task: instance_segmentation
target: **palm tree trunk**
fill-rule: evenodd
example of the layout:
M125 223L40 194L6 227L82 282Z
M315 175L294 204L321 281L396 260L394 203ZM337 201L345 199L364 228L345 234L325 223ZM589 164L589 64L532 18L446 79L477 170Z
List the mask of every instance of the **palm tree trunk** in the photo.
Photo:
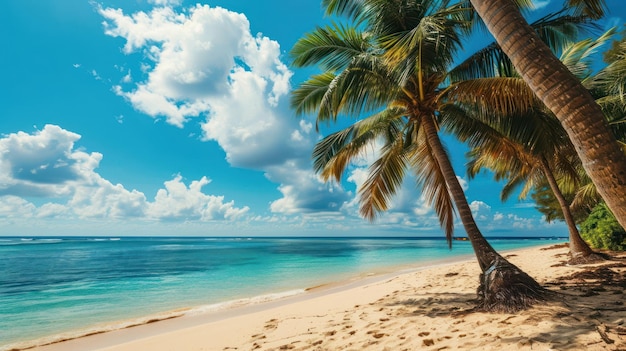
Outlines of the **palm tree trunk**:
M543 288L531 277L497 253L481 233L475 222L465 195L439 137L437 131L434 116L423 116L422 125L428 144L443 175L458 212L463 225L473 248L482 272L479 278L480 284L477 292L478 298L478 309L487 311L512 312L527 308L539 301L545 300L548 291Z
M626 228L626 156L619 147L615 137L611 132L600 108L589 93L578 80L552 53L531 28L511 0L470 0L476 10L502 49L511 60L516 69L531 88L544 103L558 118L576 149L584 168L620 224Z
M572 214L569 205L559 188L556 180L545 157L541 157L540 161L540 165L554 195L559 203L564 216L565 221L568 227L569 235L569 240L570 254L572 258L573 263L577 258L590 256L593 252L587 244L582 238L577 228Z

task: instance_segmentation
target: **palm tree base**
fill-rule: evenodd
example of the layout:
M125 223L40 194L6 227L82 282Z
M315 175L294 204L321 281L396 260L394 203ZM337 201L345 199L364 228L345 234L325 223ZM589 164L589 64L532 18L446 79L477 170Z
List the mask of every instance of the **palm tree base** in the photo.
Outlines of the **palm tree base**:
M567 261L566 265L577 265L590 264L602 262L610 259L610 257L606 255L599 253L593 252L588 255L579 255L575 256L571 255L571 258Z
M489 312L495 312L512 313L529 308L539 302L546 302L554 293L544 288L531 277L520 269L503 258L498 256L492 265L480 275L480 285L477 291L478 299L478 303L475 310Z

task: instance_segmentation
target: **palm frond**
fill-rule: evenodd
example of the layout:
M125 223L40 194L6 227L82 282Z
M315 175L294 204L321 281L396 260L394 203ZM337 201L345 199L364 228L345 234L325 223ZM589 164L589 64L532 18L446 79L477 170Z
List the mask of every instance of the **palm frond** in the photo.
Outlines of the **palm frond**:
M532 26L544 43L550 47L552 51L558 54L564 48L572 44L583 33L590 33L598 29L598 25L591 21L589 17L584 15L570 15L571 10L567 7L559 11L547 15L534 22Z
M344 16L355 21L356 21L365 13L367 13L367 6L365 5L366 1L364 0L322 0L322 5L326 10L326 15L333 15Z
M496 77L514 77L518 76L514 67L509 59L504 53L496 42L492 43L479 50L451 69L448 76L453 83L459 81L479 78ZM577 37L581 31L586 31L596 27L589 20L589 18L584 16L575 16L568 14L567 9L564 9L557 12L549 14L530 24L544 43L546 43L554 52L559 52L566 46L572 43Z
M363 154L366 147L371 146L380 138L387 139L393 138L402 128L402 111L398 109L389 109L357 122L342 130L334 133L326 137L316 144L313 151L314 170L321 175L325 182L332 178L339 182L350 161Z
M465 105L473 106L477 109L488 110L492 113L496 113L500 115L521 114L542 105L534 93L522 79L518 78L498 77L500 78L485 78L459 82L451 85L440 93L440 100L452 103L461 103Z
M589 182L578 189L570 207L575 209L593 206L592 204L596 204L603 200L602 199L593 183Z
M615 33L615 28L611 28L595 40L587 39L571 44L565 48L560 57L560 59L563 63L571 72L581 80L588 78L592 72L592 63L591 56L597 51L599 47L603 45L611 39Z
M371 44L368 40L368 35L360 31L353 27L345 26L337 23L333 23L324 27L317 27L316 30L306 34L295 43L289 54L293 59L292 64L297 67L304 67L318 65L324 70L331 71L335 71L343 69L349 65L354 57L372 50Z
M603 92L604 96L610 96L617 97L622 105L626 105L626 42L622 41L618 46L618 51L611 57L612 61L604 68L594 76L586 86L591 89L599 89Z
M398 136L395 140L383 146L380 157L369 167L369 171L368 178L359 190L360 202L360 212L363 217L369 220L375 220L377 213L387 210L390 201L402 183L405 173L407 164L405 157L405 151L402 137Z
M402 19L403 23L403 28L387 28L383 29L380 37L381 47L385 49L384 57L395 65L402 61L412 62L412 66L406 65L413 70L408 74L412 75L415 70L442 72L449 66L461 44L460 35L461 28L467 24L462 19L461 12L468 11L459 4L444 8L446 1L441 1L440 7L427 14L417 14L413 16L408 15Z
M527 188L532 182L530 181L531 177L523 177L519 175L514 176L507 181L503 187L500 194L501 201L503 202L507 201L514 192L521 187L523 188L518 197L520 199L524 199L528 191Z
M510 77L515 75L514 67L506 55L501 49L495 42L479 50L449 71L448 76L452 83L479 78L502 76L506 77Z
M573 7L577 14L581 14L589 17L593 19L599 19L603 17L605 13L605 10L607 7L605 0L567 0L568 6Z
M318 112L319 119L326 120L330 118L330 116L334 116L334 109L327 107L333 104L323 103L330 96L329 92L335 84L336 75L331 72L326 72L321 74L313 76L306 81L300 84L297 88L292 91L290 102L297 115Z

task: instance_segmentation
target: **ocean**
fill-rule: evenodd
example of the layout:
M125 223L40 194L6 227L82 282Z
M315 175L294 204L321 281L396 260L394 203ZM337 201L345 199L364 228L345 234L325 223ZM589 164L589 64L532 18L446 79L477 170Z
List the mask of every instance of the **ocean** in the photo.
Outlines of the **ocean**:
M302 293L308 288L388 271L417 268L437 261L463 256L474 258L469 241L455 241L450 251L444 238L299 238L133 237L106 238L102 237L0 237L0 350L6 350L36 339L49 341L119 328L138 323L144 318L158 318L183 313L197 313L225 308L234 304L254 303ZM499 251L564 242L566 238L489 238L490 243Z

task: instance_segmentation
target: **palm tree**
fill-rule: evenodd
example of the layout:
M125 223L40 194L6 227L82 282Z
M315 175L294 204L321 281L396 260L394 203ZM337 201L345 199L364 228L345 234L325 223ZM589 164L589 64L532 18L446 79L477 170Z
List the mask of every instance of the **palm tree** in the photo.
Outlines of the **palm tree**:
M583 84L592 94L602 109L609 126L626 154L626 35L621 40L615 41L612 47L605 56L606 66L596 73L592 72L589 60L580 60L575 53L584 53L592 47L594 43L586 42L581 42L571 56L576 68L573 72L580 78ZM589 211L602 201L595 185L584 172L581 172L582 185L578 189L572 202L572 207L585 209ZM607 32L605 37L613 33Z
M473 6L505 53L511 60L517 70L544 104L556 115L574 145L587 173L622 226L626 226L626 156L622 151L603 116L601 108L595 101L593 97L574 75L563 65L530 27L518 9L511 0L470 0ZM583 11L598 17L603 16L604 0L569 0L570 4L575 5Z
M490 311L514 311L525 308L547 297L547 291L528 275L499 255L485 239L475 222L461 186L438 134L438 116L447 113L440 100L441 88L456 51L459 47L462 33L467 27L468 8L461 3L453 4L446 0L392 2L385 0L325 0L324 4L331 15L346 15L355 22L351 26L334 23L307 34L297 42L291 52L296 67L319 66L325 72L313 76L293 91L292 104L298 114L316 113L318 124L334 122L341 116L367 116L344 129L326 136L314 149L314 167L326 181L333 179L339 182L350 161L380 144L378 159L370 166L367 180L359 190L362 215L372 221L379 212L387 210L390 200L409 171L413 173L427 200L433 205L451 245L455 207L470 241L482 272L478 292L478 309Z
M568 202L560 189L555 173L560 173L571 182L578 183L578 175L576 166L579 161L571 145L567 145L569 140L560 126L551 126L543 121L529 121L534 116L506 116L505 118L518 120L513 129L493 131L481 146L475 146L470 153L471 159L468 165L468 172L471 179L484 168L490 169L494 174L495 180L507 180L502 192L503 202L507 199L518 186L523 185L519 198L525 198L536 184L547 182L560 207L569 232L570 264L588 263L602 258L593 252L587 243L581 237L577 227ZM529 124L536 124L535 128L541 130L545 137L543 145L529 145L528 141L513 139L518 133L519 128L529 128ZM563 146L555 145L557 141L565 142Z
M555 174L561 174L572 187L580 182L579 175L580 161L564 130L549 111L540 103L533 108L527 108L525 114L503 112L498 109L504 94L513 87L520 90L524 85L510 85L516 80L520 80L507 58L499 54L497 46L491 45L459 65L453 74L458 77L476 76L477 72L482 74L500 76L490 79L478 79L460 84L471 84L476 95L483 96L477 110L467 114L470 119L458 120L451 125L453 132L463 141L469 141L473 149L470 153L472 157L468 167L470 177L474 176L484 167L492 170L497 180L508 179L501 196L505 201L517 186L524 184L520 197L526 197L528 192L538 184L548 184L558 202L569 231L570 255L570 264L589 263L603 258L593 252L589 246L582 238L578 230L568 202L559 187ZM590 73L588 57L614 34L614 30L610 30L595 40L588 39L567 45L561 55L561 59L568 68L582 80L589 78ZM477 101L475 96L449 96L446 98L456 100L456 104L471 107ZM573 18L566 15L565 19L570 22ZM497 65L491 64L495 59L499 60ZM495 90L499 94L488 94ZM498 68L497 72L492 71L494 67ZM468 97L470 102L462 101ZM538 22L545 23L545 18Z

